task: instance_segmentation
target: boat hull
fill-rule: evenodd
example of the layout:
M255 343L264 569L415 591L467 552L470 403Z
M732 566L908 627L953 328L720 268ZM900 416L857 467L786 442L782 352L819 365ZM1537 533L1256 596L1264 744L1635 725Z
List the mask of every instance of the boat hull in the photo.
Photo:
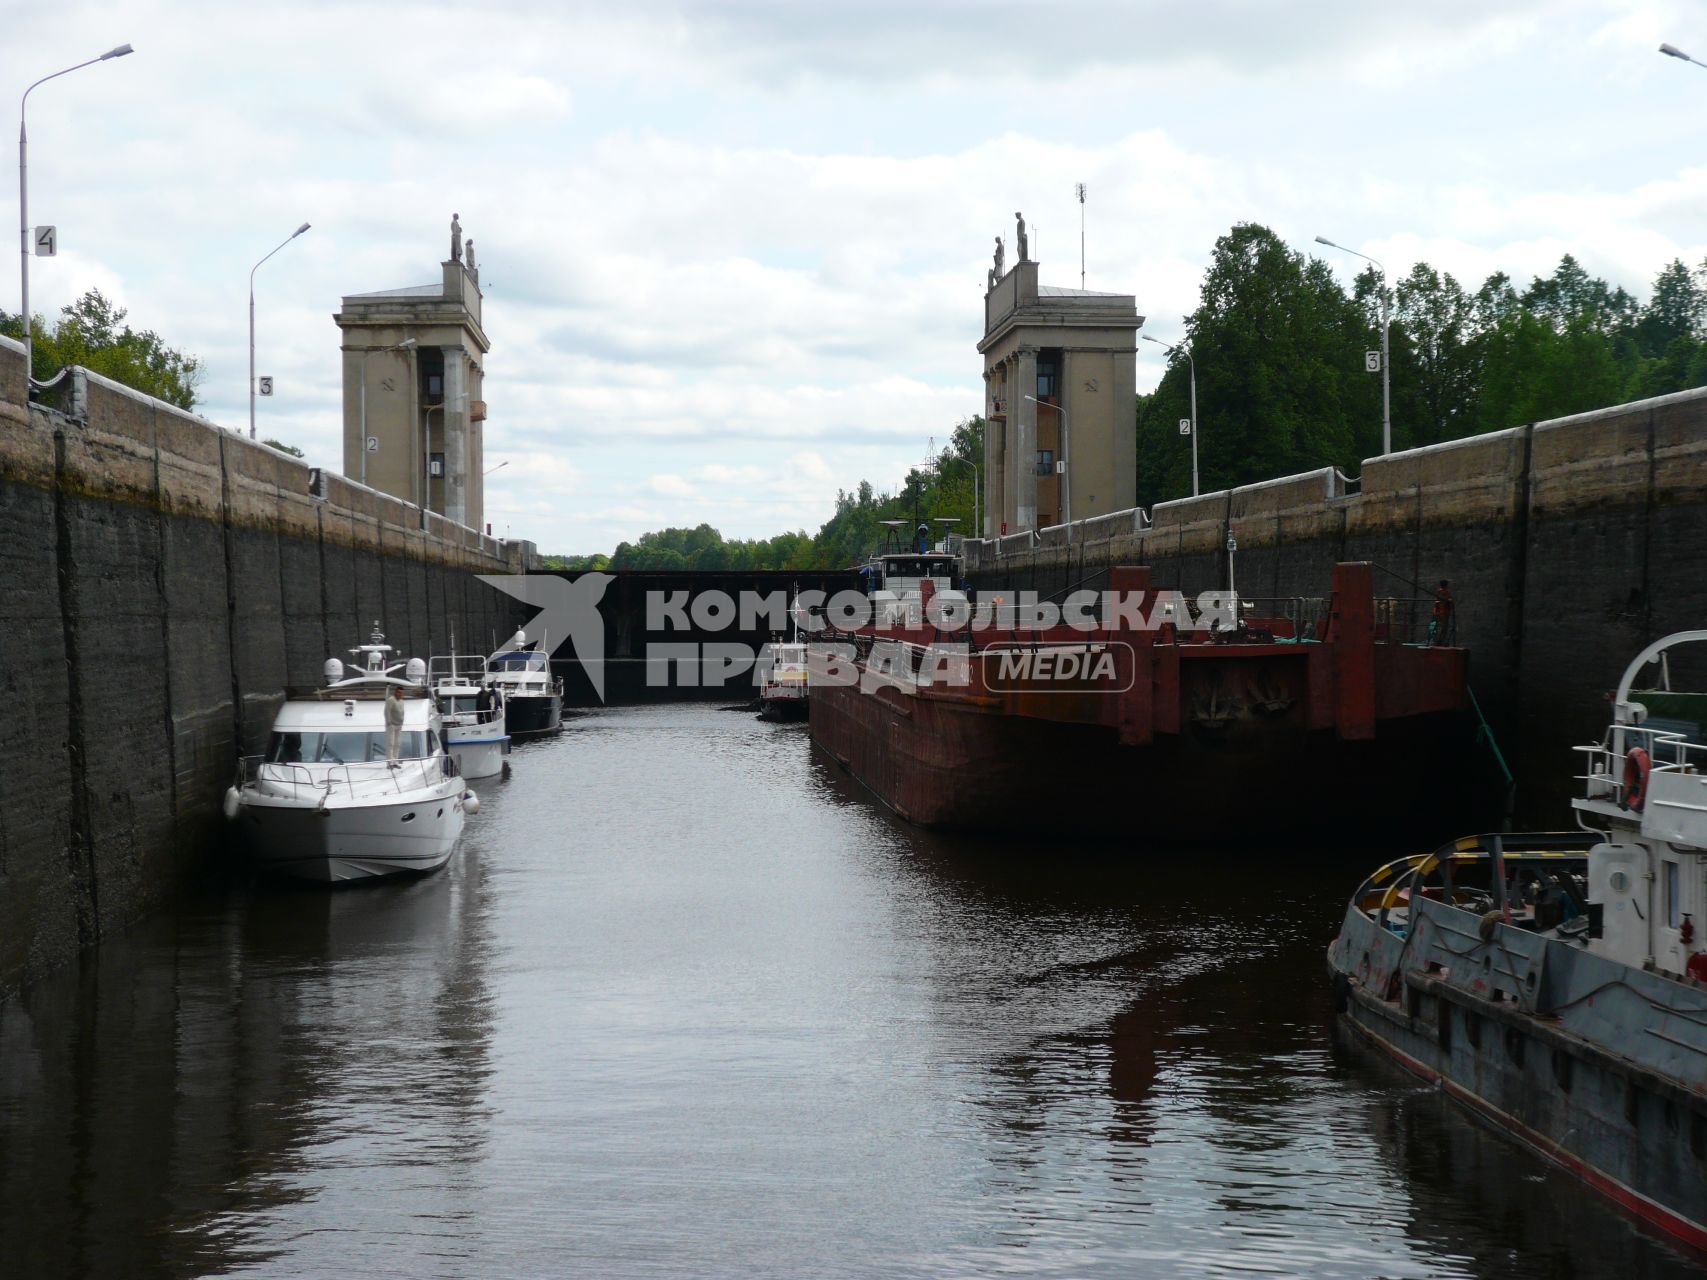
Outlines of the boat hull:
M460 776L468 780L476 780L500 775L505 767L505 761L510 749L509 735L493 737L489 736L459 739L454 728L447 738L447 749L456 761Z
M336 883L432 873L443 867L452 856L464 826L460 788L381 805L313 806L268 803L250 798L241 803L237 821L254 865L269 873L315 882Z
M1404 975L1403 941L1353 912L1328 955L1338 1024L1364 1046L1377 1050L1442 1091L1480 1118L1574 1174L1649 1224L1695 1247L1707 1250L1707 1117L1700 1099L1671 1079L1577 1033L1570 1027L1525 1013L1513 999L1492 999L1423 975Z
M516 693L506 696L504 705L507 729L510 736L515 739L538 737L558 732L562 728L560 695L553 693L544 695Z
M866 689L842 684L814 688L810 718L812 740L898 815L924 826L977 831L1113 836L1139 843L1220 840L1291 833L1354 833L1426 813L1431 822L1457 825L1448 809L1463 788L1447 782L1448 765L1463 762L1452 740L1469 741L1463 719L1451 712L1382 725L1374 741L1341 742L1333 733L1286 724L1241 735L1161 735L1146 745L1121 745L1114 727L1011 716L957 698L908 693L901 685Z
M759 715L761 719L774 722L803 721L808 718L808 700L804 697L761 697Z

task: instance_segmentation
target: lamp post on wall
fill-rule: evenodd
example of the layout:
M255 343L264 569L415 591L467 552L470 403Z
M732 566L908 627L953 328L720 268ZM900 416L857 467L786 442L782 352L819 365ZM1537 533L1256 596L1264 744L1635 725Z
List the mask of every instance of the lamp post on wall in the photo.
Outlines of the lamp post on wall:
M252 440L256 438L255 324L254 277L259 267L292 241L310 229L311 223L304 222L287 238L255 264L249 275L248 323L249 327L249 402L250 436ZM363 444L365 460L365 434Z
M1067 543L1071 544L1071 529L1072 523L1070 482L1071 478L1069 457L1070 427L1067 411L1061 405L1049 405L1028 393L1024 398L1041 407L1051 407L1057 411L1061 428L1061 486L1063 498L1063 521L1067 527Z
M29 292L29 264L34 245L28 214L27 156L28 152L26 119L27 99L33 89L48 81L95 63L129 55L134 50L127 42L93 58L58 71L35 81L26 88L20 101L19 162L19 199L21 274L21 309L22 339L25 351L26 399L33 376L33 348Z
M430 414L436 410L441 411L441 430L444 430L447 401L442 397L438 403L425 405L422 410L421 471L421 528L427 528L427 513L430 507L431 460L430 439ZM466 398L466 393L457 397L460 409Z
M1198 446L1197 438L1198 430L1198 420L1195 389L1195 370L1194 359L1190 348L1167 343L1150 335L1141 335L1143 339L1164 347L1171 354L1179 350L1187 356L1190 373L1190 410L1189 425L1191 440L1192 468L1192 494L1195 498L1200 493Z
M361 485L367 486L368 431L367 426L367 396L366 361L375 349L368 348L363 350L360 365L360 439L361 459L359 471ZM417 339L408 338L390 347L379 349L382 353L413 350L417 344Z
M1386 287L1388 278L1384 266L1373 258L1318 235L1314 238L1317 243L1343 251L1364 259L1377 267L1381 280L1381 309L1382 331L1381 369L1383 382L1383 455L1391 453L1389 328L1390 312Z

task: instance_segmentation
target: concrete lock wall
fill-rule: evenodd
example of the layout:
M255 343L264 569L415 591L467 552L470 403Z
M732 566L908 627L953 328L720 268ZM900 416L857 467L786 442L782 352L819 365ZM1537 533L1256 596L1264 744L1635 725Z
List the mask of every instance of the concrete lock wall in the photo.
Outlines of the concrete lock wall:
M0 746L6 803L0 805L0 995L141 918L190 875L205 874L225 850L221 801L239 754L260 751L287 685L319 684L324 660L362 642L376 619L403 657L447 652L452 630L466 651L514 630L516 607L474 575L518 571L520 550L432 517L424 530L418 509L335 476L323 477L288 456L83 370L72 370L47 394L52 406L26 406L22 346L0 339L0 674L9 713Z
M1695 390L1365 461L1359 481L1348 481L1331 468L1045 531L967 544L969 578L980 588L1034 589L1045 595L1081 584L1100 589L1112 564L1151 564L1157 587L1194 592L1226 586L1228 526L1236 529L1236 587L1246 597L1325 597L1335 561L1373 560L1378 594L1414 598L1446 578L1457 603L1458 640L1471 649L1471 685L1518 777L1518 820L1553 827L1573 825L1568 803L1579 762L1570 747L1600 738L1608 713L1605 695L1646 642L1673 631L1707 626L1707 390ZM1692 673L1707 687L1707 670Z

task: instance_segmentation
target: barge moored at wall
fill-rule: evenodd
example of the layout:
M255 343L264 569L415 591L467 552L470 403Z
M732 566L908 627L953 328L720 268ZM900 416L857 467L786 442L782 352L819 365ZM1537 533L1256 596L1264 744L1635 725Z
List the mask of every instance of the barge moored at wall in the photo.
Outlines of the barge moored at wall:
M815 742L900 816L926 826L993 831L1090 832L1144 840L1198 840L1373 826L1463 791L1446 784L1469 748L1465 649L1422 642L1374 597L1372 565L1337 566L1330 599L1283 602L1286 610L1270 618L1261 603L1237 601L1238 622L1224 630L1193 630L1183 611L1180 625L1134 625L1130 614L1089 630L999 628L980 634L948 634L917 617L934 592L927 579L905 622L893 611L853 635L823 635L813 646L811 733ZM1111 596L1145 602L1148 617L1165 605L1143 567L1112 570ZM938 680L930 670L958 661L959 679Z

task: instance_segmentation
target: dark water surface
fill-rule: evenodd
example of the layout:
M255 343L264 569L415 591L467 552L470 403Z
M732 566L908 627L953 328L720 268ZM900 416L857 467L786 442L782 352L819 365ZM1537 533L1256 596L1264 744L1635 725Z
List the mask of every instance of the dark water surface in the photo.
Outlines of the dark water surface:
M329 892L233 879L0 1009L0 1276L1152 1276L1241 1274L1601 1277L1695 1275L1694 1264L1537 1159L1484 1132L1421 1084L1334 1044L1322 955L1349 892L1377 858L1244 849L1163 856L940 839L891 821L810 747L804 731L700 706L604 711L516 754L512 780L479 784L484 807L448 870L424 881Z

